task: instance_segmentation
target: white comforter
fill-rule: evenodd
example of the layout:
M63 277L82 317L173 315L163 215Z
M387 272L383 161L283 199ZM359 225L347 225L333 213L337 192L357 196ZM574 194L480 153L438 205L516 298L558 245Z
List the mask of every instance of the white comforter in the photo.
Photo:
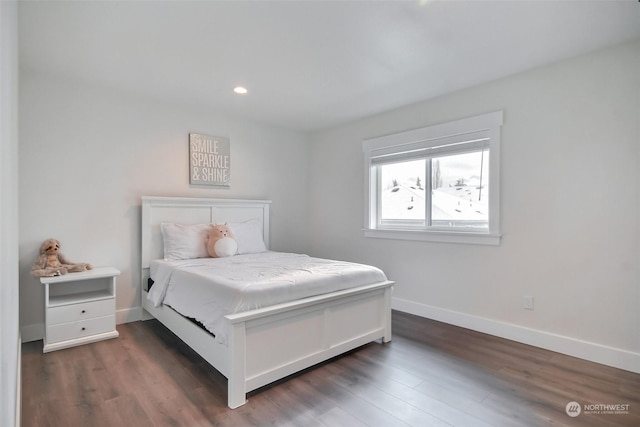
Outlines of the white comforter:
M309 257L308 255L274 252L241 255L225 258L206 258L172 261L157 260L152 262L150 272L154 285L149 292L148 297L156 307L166 303L181 314L198 320L212 333L220 343L226 343L226 315L340 290L385 281L387 277L380 269L367 265Z

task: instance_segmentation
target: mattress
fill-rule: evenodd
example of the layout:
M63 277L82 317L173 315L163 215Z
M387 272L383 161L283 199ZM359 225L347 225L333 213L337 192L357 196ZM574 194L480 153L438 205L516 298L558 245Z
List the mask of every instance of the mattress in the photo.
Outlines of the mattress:
M150 276L154 284L147 296L156 307L165 304L185 316L198 320L221 344L226 344L228 323L225 319L226 315L323 294L385 281L387 276L378 268L362 264L316 258L307 255L269 251L264 253L239 255L225 258L203 258L171 261L159 260L151 261Z

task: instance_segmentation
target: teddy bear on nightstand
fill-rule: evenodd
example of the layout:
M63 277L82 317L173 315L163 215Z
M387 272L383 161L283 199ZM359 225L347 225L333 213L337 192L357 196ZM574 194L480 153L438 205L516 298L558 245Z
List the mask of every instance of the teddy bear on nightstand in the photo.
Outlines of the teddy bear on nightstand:
M39 255L31 270L31 274L36 277L47 277L63 275L72 272L79 272L93 269L91 265L86 263L73 263L66 259L60 252L60 242L55 239L47 239L42 244L40 248Z

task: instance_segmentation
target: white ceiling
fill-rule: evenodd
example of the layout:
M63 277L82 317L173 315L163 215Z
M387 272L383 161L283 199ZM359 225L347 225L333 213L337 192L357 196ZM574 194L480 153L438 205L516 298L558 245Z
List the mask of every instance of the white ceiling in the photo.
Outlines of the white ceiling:
M249 119L301 131L319 130L496 79L528 69L640 37L640 4L637 0L608 1L362 1L30 1L19 0L19 41L21 70L36 69L168 99L213 107ZM231 91L235 84L247 85L250 94L239 97Z

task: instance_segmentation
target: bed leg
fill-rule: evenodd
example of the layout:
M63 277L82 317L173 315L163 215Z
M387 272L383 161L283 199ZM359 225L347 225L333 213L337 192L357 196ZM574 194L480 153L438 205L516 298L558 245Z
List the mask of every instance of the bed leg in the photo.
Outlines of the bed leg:
M246 402L246 394L243 392L236 393L238 395L234 395L231 393L234 393L231 389L231 385L229 385L228 396L228 407L232 409L235 409L245 404Z
M382 339L383 343L387 343L391 341L392 337L392 324L391 307L392 287L385 288L384 301L384 311L385 311L383 316L384 320L384 335Z
M231 330L228 343L229 347L229 365L230 367L228 381L228 405L232 410L246 403L246 383L245 379L246 375L246 334L244 321L241 323L233 324Z

